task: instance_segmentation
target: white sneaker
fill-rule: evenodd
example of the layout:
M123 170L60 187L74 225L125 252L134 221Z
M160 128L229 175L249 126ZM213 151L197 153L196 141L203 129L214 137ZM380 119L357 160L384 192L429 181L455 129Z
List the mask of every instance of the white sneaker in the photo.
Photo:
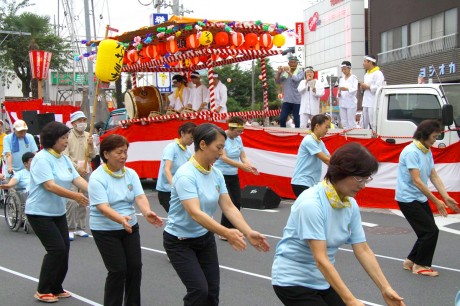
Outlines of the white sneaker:
M88 233L87 233L83 230L78 230L74 232L74 234L80 237L89 237Z
M74 240L74 232L69 232L69 240L72 241Z

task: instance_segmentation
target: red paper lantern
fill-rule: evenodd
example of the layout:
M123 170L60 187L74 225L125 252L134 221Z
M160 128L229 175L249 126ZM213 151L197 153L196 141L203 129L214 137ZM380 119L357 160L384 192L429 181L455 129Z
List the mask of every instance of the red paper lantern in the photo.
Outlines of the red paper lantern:
M42 80L47 78L51 59L52 55L52 53L40 50L31 50L33 51L29 51L29 58L31 67L32 77L32 78Z
M217 61L219 59L219 55L215 54L212 54L211 57L213 61Z
M146 55L146 48L144 48L139 51L139 59L140 63L145 63L151 61L151 58Z
M156 49L159 55L159 56L163 56L166 55L167 51L166 48L165 43L159 43L156 45Z
M170 40L165 43L166 47L166 51L172 54L176 53L178 50L178 46L176 41L174 40Z
M273 45L272 40L272 36L268 33L264 33L260 35L259 40L260 45L262 48L266 48L270 47L270 50Z
M157 49L155 45L149 45L144 48L143 47L144 53L145 55L151 59L155 59L159 56L158 55Z
M171 67L173 67L179 64L179 62L177 61L173 62L169 62L168 65Z
M214 37L214 39L215 43L219 46L226 46L228 44L229 40L228 34L225 32L218 32Z
M128 51L128 57L127 55L128 63L130 64L134 64L139 60L139 56L137 50L132 50Z
M200 61L199 57L193 57L189 59L191 60L190 61L192 65L197 65Z
M258 43L258 39L257 34L253 33L247 33L245 37L245 43L246 47L251 48L252 48Z
M206 64L208 57L206 55L203 55L199 56L199 61L203 63L204 64Z
M236 32L231 35L231 42L234 46L238 47L242 45L243 44L245 40L244 39L244 35L242 33Z
M186 44L187 48L194 49L198 48L200 44L198 39L196 35L197 34L192 34L188 36L186 40Z

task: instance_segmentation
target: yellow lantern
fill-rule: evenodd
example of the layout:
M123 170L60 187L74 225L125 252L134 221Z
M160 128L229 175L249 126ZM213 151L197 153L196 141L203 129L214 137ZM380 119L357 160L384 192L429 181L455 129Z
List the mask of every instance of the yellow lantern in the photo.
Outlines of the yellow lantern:
M285 38L282 34L278 34L273 37L273 44L279 48L283 46L285 43Z
M213 41L213 36L211 32L207 31L202 31L199 40L200 44L206 46L210 45Z
M116 81L120 77L122 68L124 53L124 49L122 45L117 41L112 39L105 39L99 44L96 63L95 73L98 79L103 82L107 82Z

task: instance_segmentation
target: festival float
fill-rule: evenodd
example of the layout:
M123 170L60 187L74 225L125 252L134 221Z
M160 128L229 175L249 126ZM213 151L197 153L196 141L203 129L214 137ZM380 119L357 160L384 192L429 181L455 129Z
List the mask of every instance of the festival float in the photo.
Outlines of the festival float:
M103 41L89 41L85 44L95 47L100 44L97 55L96 68L97 77L106 82L112 81L122 73L131 73L134 87L126 104L131 118L121 121L121 126L109 132L125 136L130 142L127 165L137 171L141 178L157 178L163 149L177 134L178 127L186 120L194 120L197 124L211 121L225 129L224 120L232 116L240 116L246 119L262 117L266 118L278 115L280 110L268 110L268 101L265 57L281 54L287 35L296 35L293 31L277 23L269 24L261 22L216 21L173 16L168 22L110 37ZM281 197L294 198L290 182L295 166L297 151L306 131L298 129L278 129L266 127L248 127L242 136L246 153L254 165L258 168L260 175L256 176L243 172L239 173L242 188L248 185L268 186ZM215 112L213 69L218 66L238 63L254 59L261 59L263 91L263 110L221 114ZM174 72L188 75L191 71L207 69L210 94L210 110L201 112L175 113L162 113L162 99L157 87L137 87L136 74L142 72ZM399 154L406 144L390 144L377 137L369 139L352 138L339 133L323 139L330 153L348 141L356 141L367 147L378 159L381 166L373 181L357 196L359 204L366 207L385 208L398 208L394 195L397 167ZM435 160L444 165L455 166L459 164L458 143L445 149L433 149ZM456 199L460 199L459 184L449 184L448 190ZM438 172L447 181L454 176L443 166ZM109 40L110 48L101 48Z

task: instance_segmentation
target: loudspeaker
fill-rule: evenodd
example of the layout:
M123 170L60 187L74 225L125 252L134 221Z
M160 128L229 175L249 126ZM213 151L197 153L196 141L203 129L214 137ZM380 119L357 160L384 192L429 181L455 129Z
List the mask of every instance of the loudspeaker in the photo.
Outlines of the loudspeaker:
M26 123L28 127L28 133L32 134L33 135L37 135L39 134L39 130L38 117L37 111L22 111L22 117L23 119Z
M278 208L281 198L272 190L268 187L264 186L247 186L242 190L241 199L241 206L246 208L261 209Z
M38 123L40 133L42 129L47 123L51 122L55 121L55 114L53 113L47 113L43 114L38 114Z

